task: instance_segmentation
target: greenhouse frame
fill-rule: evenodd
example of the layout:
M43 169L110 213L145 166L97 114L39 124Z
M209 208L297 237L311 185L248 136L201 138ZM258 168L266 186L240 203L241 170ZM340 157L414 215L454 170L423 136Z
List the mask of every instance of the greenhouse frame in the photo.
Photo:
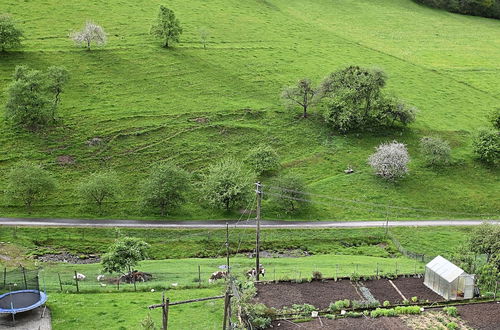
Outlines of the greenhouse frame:
M474 275L468 274L462 269L441 256L437 256L425 266L425 273L424 284L429 288L447 300L469 299L474 297Z

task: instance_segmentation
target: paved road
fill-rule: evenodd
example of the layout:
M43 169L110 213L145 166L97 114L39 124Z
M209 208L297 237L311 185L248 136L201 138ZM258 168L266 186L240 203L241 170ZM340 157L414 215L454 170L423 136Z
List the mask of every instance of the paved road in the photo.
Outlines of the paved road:
M208 229L225 228L228 222L230 227L249 228L255 227L255 220L248 221L224 220L196 221L167 221L159 220L153 221L131 220L101 220L67 219L9 218L0 218L0 226L35 226L80 227L110 227L133 228L167 228L190 229ZM386 221L317 221L313 222L299 221L261 221L261 228L287 228L291 229L298 228L349 228L378 227L385 226ZM389 221L388 225L391 227L432 226L470 226L479 225L485 221L479 220L413 220L411 221ZM500 220L489 220L490 223L500 224Z

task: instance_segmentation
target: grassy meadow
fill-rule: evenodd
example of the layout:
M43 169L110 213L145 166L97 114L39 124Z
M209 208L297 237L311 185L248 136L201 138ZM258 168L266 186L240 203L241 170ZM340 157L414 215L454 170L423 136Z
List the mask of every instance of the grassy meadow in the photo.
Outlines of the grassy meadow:
M119 173L125 191L117 203L110 204L104 218L156 218L139 212L137 185L156 161L170 160L192 172L195 186L206 167L222 157L232 156L242 160L251 148L263 143L272 145L280 154L282 166L280 173L296 175L305 181L310 192L345 200L323 199L298 215L290 216L278 213L268 201L264 203L264 218L329 219L381 219L387 216L386 204L406 208L389 210L390 218L493 218L499 215L499 172L474 160L471 149L472 136L480 128L487 125L486 115L499 104L500 23L496 20L458 15L417 5L409 0L343 0L339 1L257 0L167 1L185 28L181 43L172 49L164 49L148 33L162 0L63 1L48 0L43 2L5 0L0 3L0 13L12 13L25 33L24 48L0 54L0 86L5 89L16 65L24 64L41 70L51 65L64 65L72 74L59 108L62 125L37 134L12 130L4 120L0 120L0 211L4 216L97 217L94 213L81 206L74 191L77 183L94 171L109 167ZM408 128L341 135L325 126L318 108L313 108L311 118L299 119L300 111L285 110L279 98L281 89L302 77L309 77L317 83L330 72L351 64L383 68L389 76L387 90L421 109L416 122ZM57 192L30 214L2 198L6 172L19 161L26 159L37 161L52 171L58 181ZM383 182L374 176L365 161L379 143L396 139L407 144L411 155L410 176L396 184ZM442 137L450 141L454 161L451 166L437 170L426 168L418 151L418 139L428 135ZM75 47L68 37L69 32L81 28L86 19L92 19L108 32L109 41L106 47L89 51ZM177 219L235 218L239 215L206 208L193 188L186 204L167 217ZM207 49L203 49L198 30L206 29L210 36ZM76 164L62 166L57 161L58 156L72 156ZM90 147L85 142L95 137L103 139L101 146ZM349 164L357 171L350 176L342 172ZM0 105L6 102L6 93L0 93ZM376 203L371 207L351 200ZM262 177L264 184L273 178Z

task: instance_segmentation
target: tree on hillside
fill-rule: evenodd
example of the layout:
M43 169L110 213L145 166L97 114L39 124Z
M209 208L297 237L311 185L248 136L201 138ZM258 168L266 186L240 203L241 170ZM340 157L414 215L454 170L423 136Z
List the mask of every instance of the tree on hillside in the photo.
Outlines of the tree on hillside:
M8 48L12 48L21 46L21 39L23 35L22 31L15 26L15 23L11 16L3 14L5 15L0 15L0 48L2 52Z
M288 87L284 89L281 96L286 105L290 107L299 106L303 109L303 118L307 118L307 111L309 107L315 104L317 99L315 98L317 91L312 85L311 80L305 78L298 81L297 85Z
M287 175L280 177L273 182L273 186L271 192L276 195L272 195L271 200L278 209L288 214L296 213L307 206L307 202L303 200L305 195L303 194L307 192L304 182L295 175Z
M60 96L63 91L64 85L68 82L69 78L69 74L65 67L59 66L50 66L47 71L48 85L48 89L52 92L53 96L53 112L52 116L55 121L55 111L60 102Z
M474 152L481 161L494 165L498 164L500 161L500 131L491 129L480 130L473 142L473 146Z
M450 146L448 142L442 139L433 137L423 137L420 141L420 150L427 164L433 166L445 165L449 163L451 158L450 156L451 150Z
M32 130L36 130L44 126L49 123L52 117L53 110L50 105L50 101L47 92L48 88L47 81L45 74L38 70L32 70L25 66L17 66L15 70L12 83L8 86L8 97L6 107L6 116L14 125L23 127Z
M252 184L254 181L254 176L251 172L243 170L243 164L233 159L229 158L221 161L209 167L208 173L203 176L202 186L202 190L204 198L210 206L217 208L223 208L227 211L236 206L241 204L247 200L252 191Z
M180 21L176 17L174 12L170 9L162 5L161 4L159 11L155 24L152 25L150 33L154 36L158 38L163 40L163 44L166 49L174 42L179 42L179 38L183 31L182 27L180 25Z
M159 210L161 215L163 216L168 212L179 206L185 199L185 194L189 187L189 182L188 173L182 169L170 163L163 163L153 167L147 179L142 183L141 194L141 199L143 207L156 209Z
M88 50L91 50L91 44L93 43L99 46L104 46L107 42L107 35L102 27L88 20L82 30L73 32L70 36L73 41L78 45L84 47Z
M112 273L116 272L123 273L127 272L131 273L133 269L138 263L138 262L146 259L148 255L149 244L137 238L128 237L124 237L117 240L109 249L107 253L102 256L101 261L102 268L104 272Z
M85 202L96 205L98 209L99 213L101 213L103 204L107 201L116 198L120 192L120 186L118 178L114 172L108 171L93 173L78 185L78 193Z
M394 141L390 143L384 143L376 147L376 152L370 156L368 162L376 172L376 174L387 180L395 180L404 177L408 172L408 165L410 158L407 150L404 144Z
M325 121L337 129L344 132L355 129L362 129L374 126L393 126L399 123L406 125L414 121L416 115L417 109L393 97L388 97L383 94L382 90L386 83L387 78L384 72L378 69L369 69L356 66L350 66L344 69L336 71L327 76L322 83L320 89L319 96L322 100L325 109L324 113Z
M253 169L259 175L266 172L271 172L277 170L280 166L279 156L275 150L271 146L267 145L261 145L251 150L246 159L246 161Z
M23 203L27 210L27 211L31 213L32 208L35 203L44 199L55 189L55 182L47 171L46 171L39 166L28 162L24 162L15 166L7 175L7 187L5 191L7 197L13 201L19 201Z

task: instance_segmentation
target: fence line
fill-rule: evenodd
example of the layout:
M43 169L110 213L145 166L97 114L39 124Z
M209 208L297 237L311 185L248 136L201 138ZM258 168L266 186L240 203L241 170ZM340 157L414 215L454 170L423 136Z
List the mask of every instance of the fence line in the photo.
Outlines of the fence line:
M388 231L388 236L396 247L400 253L407 257L426 263L427 263L433 259L434 257L423 254L416 253L412 251L408 250L402 246L402 244L397 240L393 234Z

